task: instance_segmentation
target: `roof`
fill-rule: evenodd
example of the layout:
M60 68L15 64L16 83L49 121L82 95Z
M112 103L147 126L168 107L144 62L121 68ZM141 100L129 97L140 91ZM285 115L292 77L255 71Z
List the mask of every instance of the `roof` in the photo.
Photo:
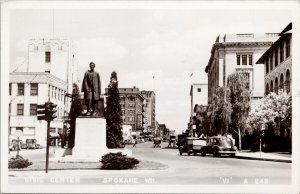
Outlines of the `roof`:
M256 63L256 64L260 64L264 63L265 59L271 54L273 50L279 46L281 42L282 42L288 38L292 35L292 23L289 23L279 35L280 36L271 46L258 60Z

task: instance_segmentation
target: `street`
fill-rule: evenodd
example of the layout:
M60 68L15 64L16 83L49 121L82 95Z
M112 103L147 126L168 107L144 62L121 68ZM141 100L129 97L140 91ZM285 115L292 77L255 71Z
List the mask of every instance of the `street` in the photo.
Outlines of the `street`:
M165 148L167 143L163 142L161 148L153 148L153 142L138 143L134 148L130 144L126 147L133 150L133 157L142 160L157 162L169 166L165 169L157 170L66 170L50 170L48 174L43 171L9 171L9 184L75 184L89 184L93 185L106 184L154 184L158 185L163 184L249 184L289 184L291 180L291 163L287 163L264 161L249 160L225 157L216 158L209 155L205 157L182 154L184 155L180 156L178 150ZM40 160L44 160L45 154L40 150L34 150L30 153L37 152L31 156L33 161ZM29 151L22 151L23 156L30 159Z

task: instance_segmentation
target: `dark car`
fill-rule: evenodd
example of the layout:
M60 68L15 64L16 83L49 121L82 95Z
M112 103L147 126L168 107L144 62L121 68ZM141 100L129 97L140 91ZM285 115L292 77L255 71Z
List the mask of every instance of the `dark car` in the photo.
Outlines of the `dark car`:
M223 136L212 136L214 137L209 137L207 140L207 144L204 148L203 146L202 155L203 156L205 156L207 154L211 154L215 157L218 157L222 155L230 155L231 157L235 157L237 150L236 146L234 146L233 141L231 138Z

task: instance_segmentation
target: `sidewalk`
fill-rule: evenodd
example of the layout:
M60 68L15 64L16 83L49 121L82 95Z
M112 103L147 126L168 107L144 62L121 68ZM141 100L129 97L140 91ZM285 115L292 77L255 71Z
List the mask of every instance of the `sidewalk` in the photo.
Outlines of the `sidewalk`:
M292 161L291 154L285 153L271 152L273 153L256 152L240 151L236 154L236 158L244 159L257 160L269 161L284 162L291 163Z

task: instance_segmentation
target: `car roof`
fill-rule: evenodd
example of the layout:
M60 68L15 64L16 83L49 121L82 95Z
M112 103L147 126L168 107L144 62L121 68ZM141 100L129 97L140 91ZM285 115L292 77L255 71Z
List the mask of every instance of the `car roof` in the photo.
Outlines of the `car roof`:
M216 138L220 139L221 138L228 138L230 137L222 136L211 136L213 137L209 137L209 139Z

